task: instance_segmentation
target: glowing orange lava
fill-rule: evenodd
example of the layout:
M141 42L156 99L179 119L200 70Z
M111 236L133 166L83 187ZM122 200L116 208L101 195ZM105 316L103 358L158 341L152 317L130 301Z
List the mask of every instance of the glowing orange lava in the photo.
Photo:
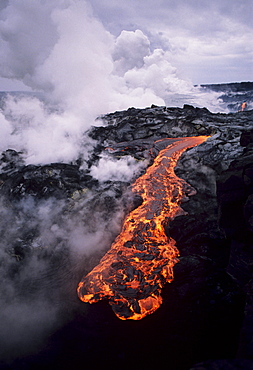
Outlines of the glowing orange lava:
M108 299L111 306L116 315L123 320L130 319L139 320L155 311L162 304L161 290L165 283L173 281L173 267L177 262L179 253L172 238L168 238L164 229L164 225L177 216L185 213L179 205L183 198L194 193L192 188L183 180L178 178L173 171L180 156L186 149L203 143L209 136L199 136L197 137L187 137L176 139L171 139L172 143L160 152L154 161L153 165L149 167L144 175L137 179L133 185L133 191L141 195L143 202L140 206L131 212L125 220L121 232L100 262L87 276L83 277L77 289L79 298L84 302L93 303L103 299Z
M241 105L241 107L240 111L244 111L247 107L247 102L243 102Z

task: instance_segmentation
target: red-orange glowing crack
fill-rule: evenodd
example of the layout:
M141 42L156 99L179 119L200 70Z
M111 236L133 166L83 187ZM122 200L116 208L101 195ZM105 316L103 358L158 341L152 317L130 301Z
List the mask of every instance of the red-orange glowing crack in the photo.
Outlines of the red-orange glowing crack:
M138 320L155 311L162 304L161 290L165 283L173 281L173 267L177 262L178 251L172 238L168 238L165 233L164 225L177 216L185 213L179 206L182 199L187 195L191 195L193 190L186 182L175 175L174 168L180 156L186 149L203 143L208 137L204 136L177 139L165 149L161 151L154 161L153 165L149 167L144 175L137 179L133 185L133 191L141 195L143 199L143 204L131 212L125 220L121 231L109 250L94 269L80 281L77 292L79 297L84 302L93 303L106 298L117 316L121 319L131 319Z

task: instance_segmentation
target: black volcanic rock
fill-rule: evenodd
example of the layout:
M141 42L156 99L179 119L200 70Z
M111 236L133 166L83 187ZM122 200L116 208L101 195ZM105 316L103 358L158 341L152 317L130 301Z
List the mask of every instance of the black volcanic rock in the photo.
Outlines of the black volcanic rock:
M146 140L147 138L154 141L162 138L171 137L206 135L212 134L212 128L202 123L207 119L211 119L212 115L208 110L196 108L186 105L184 109L176 108L158 107L154 106L150 108L142 109L129 108L127 111L111 113L105 116L101 117L106 126L102 127L94 127L89 134L92 138L108 142L118 143L123 142L130 142L133 140Z
M26 357L18 356L10 363L0 363L5 369L60 368L83 368L84 364L92 368L106 366L113 368L149 368L162 367L165 363L172 369L237 369L251 366L253 358L253 284L253 121L253 111L226 114L214 113L185 104L184 108L152 107L144 109L131 108L126 111L112 113L100 118L105 126L93 127L88 134L97 142L83 170L79 164L57 163L40 166L26 166L20 153L10 150L3 153L0 165L0 198L3 205L2 216L5 222L1 229L2 243L6 252L4 262L7 266L5 279L11 276L16 285L14 291L17 295L41 294L41 286L47 286L41 297L50 293L50 299L61 307L61 314L65 319L64 323L50 332L47 344L36 353ZM189 197L181 206L189 215L178 217L165 226L167 235L175 239L180 253L179 261L175 266L175 280L164 288L162 306L152 315L139 322L121 321L114 317L105 301L91 306L78 301L75 290L82 275L92 269L119 231L123 215L141 203L142 199L131 194L128 183L124 181L97 181L91 175L91 169L104 154L115 161L129 155L139 163L151 163L159 151L167 145L166 137L211 135L206 142L185 152L177 163L176 174L184 179L196 190L196 194ZM98 239L100 243L104 242L104 249L79 259L77 250L75 260L71 259L71 249L67 236L71 234L73 225L78 226L73 243L86 238L91 243L99 225L104 222L103 238ZM50 268L44 271L40 280L22 274L35 256L37 261L50 261ZM39 223L41 212L46 214L48 222ZM7 284L2 295L8 297L9 285ZM41 227L46 235L41 239ZM85 236L80 232L84 227L86 231Z
M209 84L201 85L202 87L206 87L214 91L220 92L224 92L224 90L228 91L237 92L245 91L252 92L253 88L253 82L247 81L249 82L242 82L238 83L234 82L234 83L213 84Z
M49 165L39 166L31 165L14 168L12 165L12 170L10 174L9 168L10 164L6 165L3 169L3 171L0 175L0 181L2 180L3 184L0 190L0 194L8 194L8 198L19 198L29 194L39 199L42 198L47 198L51 196L58 197L71 196L75 191L79 191L86 187L90 188L95 186L97 182L88 174L83 171L80 171L78 165L59 163L54 163ZM4 152L2 156L6 156Z

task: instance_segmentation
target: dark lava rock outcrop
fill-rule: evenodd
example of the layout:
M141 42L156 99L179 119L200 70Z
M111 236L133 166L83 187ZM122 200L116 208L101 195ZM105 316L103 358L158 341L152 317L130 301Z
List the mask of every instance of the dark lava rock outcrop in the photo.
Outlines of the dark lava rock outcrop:
M25 166L20 153L10 150L1 154L0 197L5 210L9 207L12 211L11 216L2 210L2 218L7 217L2 228L2 246L6 251L5 260L12 259L12 267L4 272L15 280L19 291L24 290L28 280L17 279L28 260L36 254L47 260L54 254L53 266L62 265L55 274L65 276L56 280L62 292L67 279L73 291L77 285L81 276L97 263L98 257L82 259L71 276L71 265L66 269L69 254L65 253L65 259L55 257L55 251L68 250L69 242L66 235L71 232L71 226L78 221L78 228L89 230L89 235L104 220L104 249L109 248L112 240L119 231L124 213L140 205L141 199L133 197L129 190L130 182L113 180L100 182L92 177L91 170L103 155L116 161L127 155L139 163L149 164L166 143L166 139L187 136L211 135L206 142L185 152L178 162L176 173L198 191L181 206L189 215L176 217L166 228L166 233L175 239L181 256L174 269L175 279L163 289L163 304L156 313L139 322L122 322L113 316L107 305L103 303L91 306L79 302L74 292L65 309L73 312L63 326L50 335L46 346L37 353L22 359L15 359L8 369L44 368L55 367L80 369L84 364L125 368L157 368L165 365L171 369L244 369L253 367L253 169L253 110L227 114L212 113L207 110L185 105L183 109L153 106L145 109L130 108L126 111L112 113L99 118L103 121L103 126L93 127L88 134L94 141L96 145L85 166L78 162L70 164L57 163L40 166ZM39 211L39 216L49 200L53 202L52 212L47 215L50 223L40 224L38 218L32 223L27 222L35 215L23 204L27 198L34 208L35 203L43 206ZM50 230L46 240L53 245L49 248L41 240L41 235L37 230L44 226ZM57 232L61 226L67 234ZM113 217L118 212L120 217Z

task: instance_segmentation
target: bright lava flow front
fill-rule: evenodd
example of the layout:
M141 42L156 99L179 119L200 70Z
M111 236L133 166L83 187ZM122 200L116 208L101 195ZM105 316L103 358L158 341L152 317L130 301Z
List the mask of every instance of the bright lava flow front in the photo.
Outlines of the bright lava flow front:
M208 136L200 136L196 137L185 137L173 140L171 144L161 151L154 161L153 165L149 167L144 175L137 179L133 185L133 191L142 196L143 203L126 217L121 232L100 262L89 274L82 278L77 290L79 298L85 302L94 303L102 299L108 299L113 310L118 317L124 320L128 319L139 320L158 309L162 302L161 290L165 283L173 281L173 267L177 262L179 253L172 238L168 238L165 232L164 225L177 216L185 213L179 205L183 198L194 193L193 189L186 182L175 175L174 169L181 154L188 148L196 146L207 140Z

